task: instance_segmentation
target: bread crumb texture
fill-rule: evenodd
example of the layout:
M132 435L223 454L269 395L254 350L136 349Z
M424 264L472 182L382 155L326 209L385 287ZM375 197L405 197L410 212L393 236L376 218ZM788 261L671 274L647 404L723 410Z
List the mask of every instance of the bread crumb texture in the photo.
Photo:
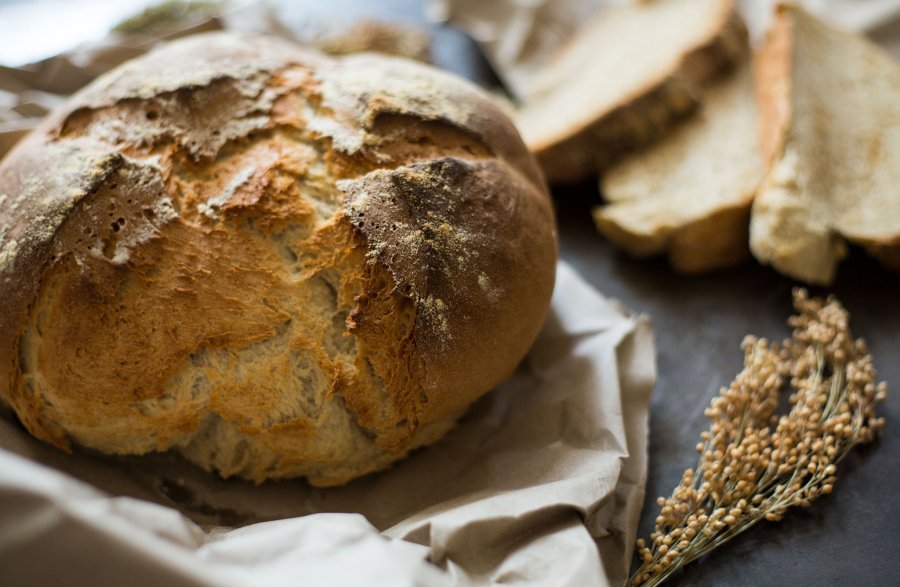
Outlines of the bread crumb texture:
M769 169L752 207L750 243L754 256L789 276L814 284L832 283L840 260L846 255L847 241L860 245L886 265L900 271L900 81L900 66L894 58L866 39L832 28L796 5L780 6L773 28L757 60L756 80L760 109L760 138Z
M666 253L674 269L685 272L699 272L736 264L749 256L748 233L750 206L762 178L763 168L756 137L757 113L754 102L750 62L748 58L741 66L710 88L695 116L677 127L663 140L644 152L633 156L605 174L602 179L601 190L608 205L593 212L599 230L613 242L636 257Z
M524 105L516 119L527 145L535 153L550 183L571 183L587 179L606 169L619 158L655 142L676 122L693 112L706 84L747 54L747 32L732 0L652 0L603 8L534 75L522 98Z
M10 154L0 168L0 394L32 434L67 451L75 443L115 455L175 450L205 468L254 480L305 475L315 485L335 485L382 468L445 433L471 402L509 375L535 338L550 301L556 257L556 238L551 203L535 164L511 124L477 88L412 61L367 55L333 59L274 40L214 33L174 43L116 69L83 90Z

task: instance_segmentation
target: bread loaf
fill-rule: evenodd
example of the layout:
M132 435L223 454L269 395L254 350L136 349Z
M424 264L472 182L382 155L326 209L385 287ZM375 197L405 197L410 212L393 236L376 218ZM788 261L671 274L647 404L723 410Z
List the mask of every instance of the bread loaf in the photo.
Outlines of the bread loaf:
M772 28L757 61L756 76L760 110L760 138L768 173L753 204L750 245L755 257L789 276L814 284L832 283L840 260L846 253L846 240L861 246L888 266L900 271L900 70L900 63L868 39L835 29L795 5L779 6Z
M472 85L411 61L371 55L332 58L276 40L216 34L182 40L121 66L85 88L12 151L0 168L0 394L32 434L65 450L74 443L107 453L136 454L173 449L207 469L254 480L305 475L315 485L335 485L383 468L415 448L438 440L473 401L510 374L535 338L548 306L554 277L556 245L552 206L537 166L506 117Z
M525 105L516 119L528 147L534 152L551 183L567 183L587 179L609 166L623 155L652 143L675 121L691 112L706 83L747 53L746 31L732 0L648 0L603 9L565 46L541 68L522 97Z
M762 177L763 170L756 133L757 111L754 102L751 69L748 56L746 62L712 86L703 96L701 106L693 117L685 121L658 143L609 170L602 178L601 191L609 204L595 210L594 217L600 231L616 244L637 257L666 253L673 268L685 272L699 272L736 264L749 256L748 235L750 207Z

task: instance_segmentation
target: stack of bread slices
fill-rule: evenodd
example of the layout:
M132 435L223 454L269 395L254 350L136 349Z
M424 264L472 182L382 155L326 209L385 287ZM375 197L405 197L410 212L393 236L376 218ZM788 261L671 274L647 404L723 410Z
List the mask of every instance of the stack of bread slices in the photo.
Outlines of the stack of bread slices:
M523 135L539 159L551 183L576 182L599 173L606 205L595 209L595 224L612 242L635 256L666 254L675 270L697 272L734 265L750 255L792 277L813 284L831 284L848 242L862 247L889 267L900 270L900 64L868 39L836 29L791 3L778 6L764 44L753 53L733 0L646 0L603 10L550 62L535 83L517 120Z

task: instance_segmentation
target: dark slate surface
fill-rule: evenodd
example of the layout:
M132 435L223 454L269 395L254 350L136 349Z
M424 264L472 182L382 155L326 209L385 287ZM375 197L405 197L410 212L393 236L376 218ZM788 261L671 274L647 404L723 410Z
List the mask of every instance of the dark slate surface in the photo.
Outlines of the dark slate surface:
M637 261L617 251L594 230L588 211L600 200L594 185L554 190L558 210L562 257L602 293L619 299L634 310L651 315L657 348L658 376L650 411L650 448L647 492L639 530L641 537L651 534L658 510L655 497L670 494L685 469L696 465L694 446L709 423L702 413L721 386L727 385L742 366L741 339L748 333L780 340L790 334L785 322L791 311L791 289L797 284L752 260L737 268L703 276L681 276L671 271L663 260ZM880 411L888 420L883 439L850 455L840 467L834 493L815 502L810 508L792 510L780 523L763 523L675 575L667 585L758 586L883 586L900 584L900 468L900 438L896 430L900 407L900 276L887 272L858 251L843 265L832 290L814 289L813 293L835 293L851 313L851 329L868 342L880 376L892 388Z

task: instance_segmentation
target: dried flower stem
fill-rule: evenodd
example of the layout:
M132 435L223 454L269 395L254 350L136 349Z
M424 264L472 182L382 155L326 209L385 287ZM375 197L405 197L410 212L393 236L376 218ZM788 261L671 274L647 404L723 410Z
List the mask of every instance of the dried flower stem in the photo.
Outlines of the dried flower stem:
M790 506L808 506L815 499L832 491L835 481L836 464L856 445L871 442L884 426L884 419L875 416L875 406L886 397L887 385L877 382L872 359L863 340L853 340L848 327L848 314L836 299L809 299L805 290L794 290L794 304L798 314L789 320L794 336L780 345L749 336L743 341L744 367L728 388L723 388L705 412L711 423L696 447L701 456L695 469L687 469L670 497L657 499L661 509L648 545L642 538L637 541L637 555L642 563L627 585L649 587L657 586L678 569L704 555L763 520L778 521ZM780 394L787 384L791 392L789 414L775 415Z

